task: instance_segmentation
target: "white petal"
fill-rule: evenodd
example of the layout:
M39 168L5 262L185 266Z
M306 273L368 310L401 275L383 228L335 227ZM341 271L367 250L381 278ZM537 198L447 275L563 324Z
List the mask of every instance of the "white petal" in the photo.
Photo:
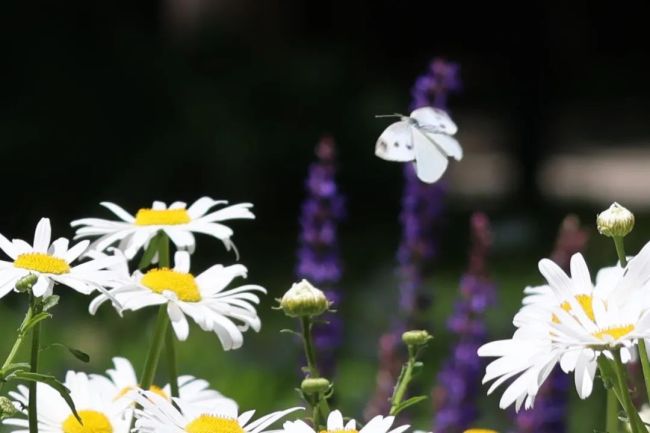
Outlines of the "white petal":
M47 218L42 218L37 225L34 236L34 241L33 245L34 251L42 253L47 253L49 246L51 238L51 231L50 220Z

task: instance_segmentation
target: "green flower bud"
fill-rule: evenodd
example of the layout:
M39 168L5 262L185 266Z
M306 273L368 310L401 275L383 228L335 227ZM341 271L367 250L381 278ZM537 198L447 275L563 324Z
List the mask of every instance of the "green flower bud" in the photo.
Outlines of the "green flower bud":
M623 237L630 233L634 227L635 219L634 215L627 209L615 202L606 210L597 215L597 227L600 234L611 237Z
M291 288L286 292L280 301L280 307L287 316L294 317L318 316L328 310L330 303L323 292L310 284L307 280L303 279L302 281L293 284Z
M330 383L327 379L323 378L307 378L302 381L301 385L301 389L305 394L310 395L321 393L328 391L330 387Z
M25 292L30 290L36 282L38 278L37 275L31 273L19 279L16 283L15 287L17 291L21 292Z
M3 396L1 397L0 398L0 417L3 418L13 416L18 412L16 408L9 398Z
M405 344L409 346L420 346L425 344L433 338L426 330L411 330L403 333L402 335L402 339Z

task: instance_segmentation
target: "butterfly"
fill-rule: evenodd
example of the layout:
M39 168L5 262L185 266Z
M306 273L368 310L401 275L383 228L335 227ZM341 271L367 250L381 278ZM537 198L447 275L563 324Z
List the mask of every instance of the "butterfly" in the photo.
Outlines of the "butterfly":
M434 183L443 175L448 165L448 158L452 157L456 160L461 160L463 156L462 148L458 142L453 136L457 131L457 126L444 110L428 107L423 107L415 110L408 116L399 114L379 116L375 117L400 117L401 120L388 126L380 136L376 144L375 155L387 161L406 162L414 161L417 177L425 183Z

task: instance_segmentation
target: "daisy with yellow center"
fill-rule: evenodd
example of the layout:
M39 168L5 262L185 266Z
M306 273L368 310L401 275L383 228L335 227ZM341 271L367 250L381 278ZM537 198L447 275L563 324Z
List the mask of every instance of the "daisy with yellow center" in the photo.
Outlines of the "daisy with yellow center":
M120 255L108 255L97 253L92 254L87 261L72 266L83 254L87 253L89 242L84 240L69 248L69 241L65 238L59 238L51 242L51 226L48 218L42 218L37 225L34 236L33 245L19 239L9 240L0 234L0 249L12 260L8 261L0 260L0 297L5 295L14 288L17 281L30 274L36 275L37 279L32 289L34 295L38 297L51 294L54 284L58 283L69 287L83 294L89 294L96 290L105 292L105 287L114 285L121 277L113 270L124 262L124 257Z
M106 376L102 375L91 375L91 378L95 381L103 382L103 385L113 397L115 401L124 404L125 407L131 406L132 402L129 398L130 393L138 389L138 382L135 370L128 359L119 357L113 358L113 368L106 371ZM235 411L238 408L236 402L224 396L216 390L211 389L207 381L188 375L182 375L178 377L179 395L179 399L189 404L198 405L202 405L208 408L220 401L224 404L231 404ZM171 395L171 389L169 383L161 388L153 385L149 390L169 400Z
M185 340L189 333L189 326L186 316L191 317L203 330L215 332L225 350L237 349L243 345L243 332L251 328L258 333L262 325L254 306L260 301L255 292L266 293L265 289L256 285L246 285L230 289L225 289L235 277L246 277L247 269L242 265L223 266L216 264L197 276L190 273L190 254L185 251L177 251L174 258L175 264L174 269L162 268L155 268L144 273L136 271L129 282L97 297L90 303L90 311L93 315L99 306L111 296L126 310L137 310L150 306L166 304L169 317L174 330L179 340Z
M379 416L374 417L358 431L355 420L351 420L344 424L343 416L340 411L336 410L329 413L327 421L327 430L317 431L301 420L285 422L283 426L283 433L401 433L408 429L410 425L404 425L390 430L394 420L394 416L385 417Z
M630 261L625 269L619 266L602 269L596 277L596 285L592 283L589 270L581 254L575 254L570 261L570 277L551 260L545 259L539 262L539 269L549 285L526 289L527 296L524 300L524 305L513 321L517 329L512 339L488 343L479 349L479 356L498 357L487 366L483 382L494 381L487 393L514 377L502 396L500 405L503 409L514 403L517 411L522 405L527 408L532 406L537 391L555 365L559 363L564 372L573 372L577 392L583 400L592 392L598 357L604 354L610 358L613 351L620 352L622 362L628 362L633 356L637 342L641 339L650 338L650 297L646 296L650 289L650 242Z
M129 433L132 409L123 407L110 399L104 384L96 382L85 374L68 371L64 384L70 390L70 394L82 423L77 420L64 400L57 391L48 385L41 383L37 384L38 429L39 433ZM16 391L9 393L19 407L28 408L29 389L21 384ZM28 427L27 419L9 418L3 420L3 424L15 427L14 433L26 432ZM23 413L27 415L27 409L23 409Z
M296 407L281 411L271 413L251 422L255 411L249 411L239 414L236 406L229 404L227 400L214 401L210 406L199 405L178 399L174 399L175 405L169 400L155 393L148 391L139 391L133 395L134 400L143 408L136 411L135 432L146 433L154 432L175 433L264 433L269 426L290 413L303 408Z
M217 205L226 205L228 201L219 201L203 196L187 208L186 203L177 201L168 206L163 202L155 201L151 208L142 208L132 215L116 204L108 202L100 203L118 217L120 221L91 218L80 219L72 222L72 227L78 227L75 238L98 237L90 247L102 251L119 241L119 248L124 251L127 257L132 258L141 248L146 248L151 240L159 231L163 231L179 249L193 252L195 245L194 233L203 233L221 240L229 251L234 245L231 240L233 231L222 222L235 219L254 219L254 215L250 210L253 204L243 203L224 207L215 211L211 210Z

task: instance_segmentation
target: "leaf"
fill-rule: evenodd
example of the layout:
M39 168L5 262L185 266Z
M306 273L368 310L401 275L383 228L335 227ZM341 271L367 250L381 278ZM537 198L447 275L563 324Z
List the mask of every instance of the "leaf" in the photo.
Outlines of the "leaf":
M82 421L78 414L73 400L70 395L70 391L67 387L57 380L54 376L31 372L19 371L15 373L15 378L28 381L45 383L53 388L58 392L68 405L77 420L82 424Z
M42 309L43 311L47 311L49 310L58 304L60 297L57 295L51 295L43 299L42 304Z
M425 400L429 397L426 396L416 396L408 399L402 402L392 411L392 415L396 415L405 409L409 407Z
M138 265L138 269L142 270L151 264L153 259L155 255L158 251L158 245L160 241L161 236L160 232L151 239L148 246L143 254L140 261Z
M73 355L77 359L87 364L90 360L90 356L84 352L78 349L73 348L62 343L53 343L40 349L42 351L47 350L53 347L60 347L65 349Z
M19 370L29 370L31 366L29 365L31 364L24 362L20 362L22 363L12 363L5 367L4 369L0 370L0 377L5 378L9 376L13 373Z
M23 334L30 330L32 328L37 324L44 320L52 317L53 316L49 313L42 311L44 312L40 312L35 315L28 321L24 324L21 330Z
M283 329L279 331L281 332L279 333L283 333L292 334L301 338L302 338L302 334L300 334L300 333L290 329Z

